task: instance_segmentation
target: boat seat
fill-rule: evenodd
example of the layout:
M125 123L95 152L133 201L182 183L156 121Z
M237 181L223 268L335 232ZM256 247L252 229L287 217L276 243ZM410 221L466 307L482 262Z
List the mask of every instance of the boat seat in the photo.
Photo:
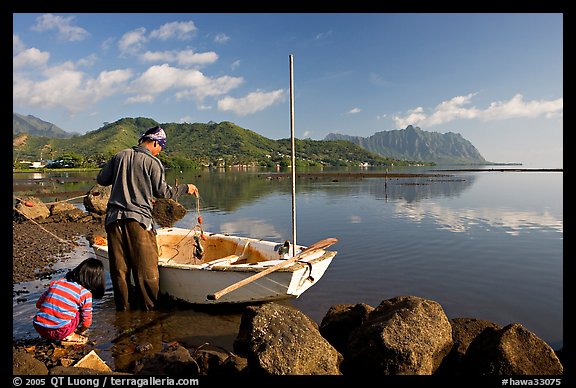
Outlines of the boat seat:
M219 259L213 260L207 263L205 263L207 264L201 268L205 269L209 269L218 266L227 266L237 261L240 257L241 256L235 255L230 255Z

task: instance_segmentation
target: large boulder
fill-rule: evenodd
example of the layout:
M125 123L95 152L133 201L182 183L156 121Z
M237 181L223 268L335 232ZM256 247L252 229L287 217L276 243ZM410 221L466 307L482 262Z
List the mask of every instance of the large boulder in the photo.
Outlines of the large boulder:
M345 353L350 333L355 329L363 324L367 320L369 315L375 308L363 303L357 304L339 304L331 306L321 322L319 329L322 336L327 339L329 343L341 353Z
M14 219L21 221L26 219L35 220L44 220L50 216L50 211L47 205L38 198L31 196L26 197L18 198L14 207L15 208L14 215Z
M488 327L479 334L470 344L463 359L463 371L469 375L563 375L563 366L552 348L544 341L518 323L512 323L501 329Z
M300 311L295 308L275 303L267 303L259 306L249 306L243 311L238 335L233 345L234 351L248 360L248 368L251 374L260 375L340 375L339 366L342 360L342 355L320 335L317 324Z
M341 369L344 374L357 375L430 375L434 373L453 345L451 325L441 306L437 302L413 296L401 296L381 302L370 314L365 322L351 333Z
M453 346L450 352L444 359L436 374L445 375L462 375L462 361L471 342L481 333L487 328L500 329L501 326L491 321L472 318L454 318L450 320L452 327Z

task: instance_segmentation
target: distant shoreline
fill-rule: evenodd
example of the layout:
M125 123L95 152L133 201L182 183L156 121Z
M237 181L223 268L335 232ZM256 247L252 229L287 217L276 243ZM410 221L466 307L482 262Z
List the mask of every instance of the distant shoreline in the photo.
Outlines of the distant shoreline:
M343 178L347 177L356 178L378 178L382 177L389 178L403 178L426 177L443 177L450 176L449 172L563 172L563 169L534 169L524 168L496 169L490 168L492 169L443 169L429 170L433 173L412 173L390 172L296 172L296 177L320 177ZM269 173L260 173L257 175L270 179L274 178L278 179L291 177L291 173L283 172L271 172Z
M433 171L440 171L445 172L449 171L464 172L563 172L563 169L549 169L533 168L535 169L527 168L492 168L488 169L446 169L430 170Z

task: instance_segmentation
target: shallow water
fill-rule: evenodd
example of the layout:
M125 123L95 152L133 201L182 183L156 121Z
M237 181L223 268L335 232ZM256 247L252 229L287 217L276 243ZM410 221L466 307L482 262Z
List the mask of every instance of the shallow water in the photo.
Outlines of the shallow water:
M323 179L304 177L297 179L296 212L297 244L308 245L328 237L335 237L340 240L331 249L339 251L323 277L297 300L289 301L319 324L331 305L343 303L366 303L375 307L383 300L402 295L413 295L439 302L449 318L466 317L490 320L502 326L512 323L520 323L557 350L563 346L563 172L454 172L445 177L403 178ZM201 196L200 206L205 230L280 241L292 238L291 179L269 179L255 172L228 172L168 171L168 182L193 182L199 187ZM111 365L126 365L134 356L134 347L148 341L157 347L174 340L194 347L207 342L231 351L240 321L241 311L213 310L184 305L167 312L139 313L115 313L110 289L104 299L96 303L91 338L95 340L103 358ZM13 338L36 337L31 324L36 296L45 285L41 284L17 284L15 289L26 287L30 293L14 298ZM190 212L175 226L194 227L196 218L196 204L192 197L184 197L180 201ZM71 254L64 266L70 268L92 253L87 247L81 247Z

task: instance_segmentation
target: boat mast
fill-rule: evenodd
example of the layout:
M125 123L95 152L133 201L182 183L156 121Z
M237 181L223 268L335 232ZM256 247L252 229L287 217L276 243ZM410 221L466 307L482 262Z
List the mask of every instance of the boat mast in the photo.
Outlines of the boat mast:
M294 257L296 254L296 207L295 198L296 194L295 190L296 170L295 144L294 129L294 104L293 81L293 56L291 53L289 56L290 72L290 114L291 136L291 150L292 183L292 256Z

